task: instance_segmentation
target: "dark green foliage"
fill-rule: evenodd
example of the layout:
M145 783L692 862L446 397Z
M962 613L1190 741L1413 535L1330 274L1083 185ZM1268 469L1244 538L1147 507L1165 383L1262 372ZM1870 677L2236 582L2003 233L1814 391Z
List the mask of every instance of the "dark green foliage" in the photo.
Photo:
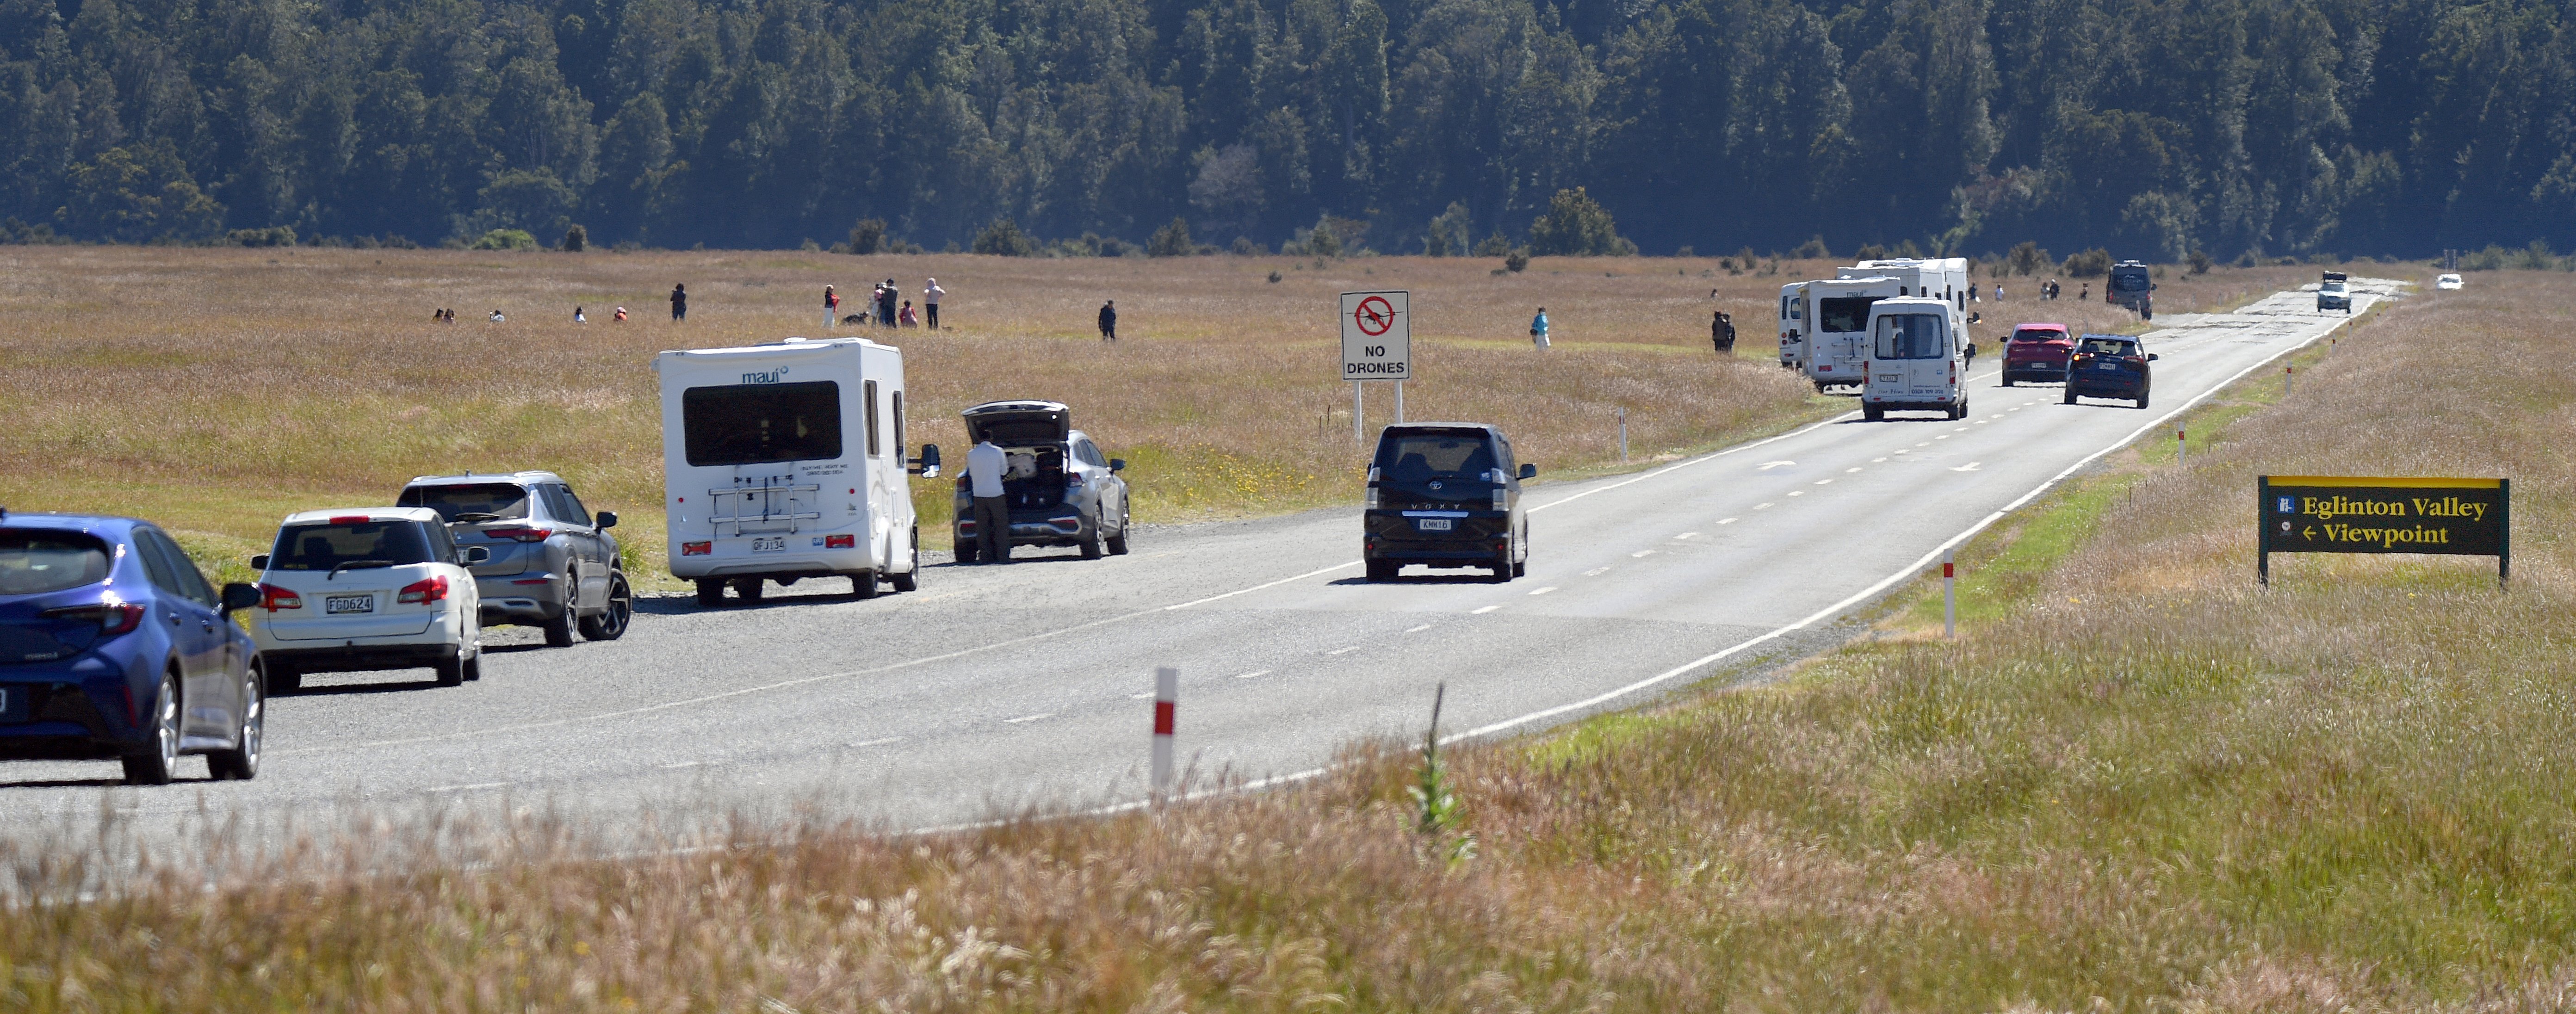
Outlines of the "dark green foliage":
M1156 257L1186 256L1195 252L1195 245L1191 237L1187 220L1175 217L1171 222L1155 231L1149 239L1146 250L1147 256Z
M1617 236L1612 216L1580 186L1569 190L1559 190L1550 201L1548 211L1534 220L1529 231L1529 249L1533 255L1567 255L1594 256L1633 253L1635 248Z
M865 218L857 221L848 231L848 252L857 255L870 255L880 251L886 234L887 222L878 218Z
M231 230L226 237L229 242L244 247L291 247L297 244L297 235L291 226L276 226L264 228Z
M2499 7L2460 0L2212 0L2151 5L2091 0L1816 0L1670 0L1652 5L1524 0L1025 0L399 0L362 4L0 2L0 215L86 241L199 242L278 225L308 236L423 236L463 245L496 228L558 236L578 219L608 245L788 247L864 218L931 245L978 244L997 220L1016 222L1013 253L1046 249L1036 237L1139 236L1180 215L1207 231L1328 257L1365 248L1500 257L1517 237L1468 242L1467 224L1550 223L1522 238L1536 251L1613 253L1584 220L1567 232L1553 195L1575 190L1653 250L1721 236L1814 259L1832 243L1987 254L2021 240L2173 263L2200 249L2219 259L2523 247L2534 237L2576 235L2576 13L2559 3Z
M1530 259L1530 253L1526 249L1516 248L1511 250L1505 255L1504 264L1505 269L1513 273L1523 272L1527 267Z
M2196 248L2189 253L2188 262L2191 273L2196 275L2207 273L2213 265L2213 258L2204 250Z
M491 229L471 243L472 250L537 250L538 244L533 234L521 229Z
M975 237L972 248L973 253L1018 257L1034 256L1037 252L1037 244L1020 229L1016 222L1008 218L999 218L990 223Z
M2107 274L2113 263L2113 257L2104 249L2094 248L2070 256L2061 266L2060 272L2068 277L2079 278L2099 277Z
M2013 275L2030 276L2046 271L2054 263L2050 253L2031 240L2014 245L2007 257L2007 265Z

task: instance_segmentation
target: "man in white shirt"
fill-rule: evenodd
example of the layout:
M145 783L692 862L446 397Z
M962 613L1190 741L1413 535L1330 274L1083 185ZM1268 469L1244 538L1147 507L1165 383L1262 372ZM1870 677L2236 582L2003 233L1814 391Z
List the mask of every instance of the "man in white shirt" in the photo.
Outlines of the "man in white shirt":
M1003 477L1007 462L1007 454L988 439L973 446L967 454L967 469L972 501L972 520L976 530L974 552L982 563L1009 563L1009 513L1005 502Z
M946 292L937 282L936 278L928 278L922 300L926 316L925 323L928 330L937 330L940 325L939 311L941 300Z

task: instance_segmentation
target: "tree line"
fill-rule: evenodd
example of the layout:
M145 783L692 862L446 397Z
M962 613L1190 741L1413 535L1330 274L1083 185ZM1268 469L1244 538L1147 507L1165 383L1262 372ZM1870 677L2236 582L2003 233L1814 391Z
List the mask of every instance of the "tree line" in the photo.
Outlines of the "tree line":
M2576 238L2576 42L2566 5L2516 0L489 0L0 0L0 240L453 242L522 231L552 243L578 222L593 245L780 247L804 242L1118 253L1179 246L1452 254L1539 246L1593 252L1911 245L1926 252L1995 253L2023 241L2165 261L2329 253L2420 256L2436 249ZM1550 210L1569 192L1591 207L1576 220Z

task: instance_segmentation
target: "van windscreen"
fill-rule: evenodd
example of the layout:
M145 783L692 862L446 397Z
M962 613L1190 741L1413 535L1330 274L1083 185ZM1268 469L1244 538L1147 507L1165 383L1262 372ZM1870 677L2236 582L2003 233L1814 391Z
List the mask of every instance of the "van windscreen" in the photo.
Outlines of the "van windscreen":
M828 460L842 457L841 406L836 382L734 385L690 388L683 393L682 406L686 462L699 467Z
M1934 314L1909 314L1888 314L1878 319L1875 340L1875 357L1882 360L1943 358L1948 355L1940 317Z
M1480 478L1498 466L1488 440L1481 434L1426 432L1388 433L1379 445L1376 462L1385 480L1405 484L1419 483L1434 478Z
M1846 297L1822 298L1818 300L1818 330L1822 332L1845 333L1866 331L1869 310L1881 297L1855 296Z

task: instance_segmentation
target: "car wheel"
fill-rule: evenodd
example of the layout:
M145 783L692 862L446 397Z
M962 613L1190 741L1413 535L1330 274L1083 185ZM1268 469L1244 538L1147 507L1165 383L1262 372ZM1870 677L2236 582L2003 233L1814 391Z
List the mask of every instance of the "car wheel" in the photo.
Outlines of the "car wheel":
M1863 405L1863 413L1865 421L1874 422L1883 421L1885 414L1883 408L1873 405Z
M2135 401L2135 408L2142 410L2149 408L2150 399L2149 395L2146 391L2142 391Z
M631 621L632 611L632 595L627 581L621 573L612 575L606 608L598 616L580 620L581 635L590 640L599 641L614 640L624 633Z
M1098 560L1104 555L1101 535L1099 529L1099 525L1095 523L1091 533L1079 546L1081 558L1087 560Z
M181 702L179 696L179 683L175 674L166 675L157 696L152 724L153 741L149 753L122 757L125 781L129 785L166 785L172 780L179 755Z
M916 590L920 563L920 555L918 547L919 535L917 527L911 529L910 542L910 567L907 571L888 575L888 580L895 591L899 593L908 593Z
M1391 561L1375 560L1365 560L1366 580L1370 582L1382 582L1394 580L1401 568L1401 564Z
M954 547L954 561L961 564L972 564L978 562L980 551L971 540L957 542Z
M461 645L452 657L440 661L434 665L435 678L438 685L448 687L461 686L464 681L467 657L465 650Z
M259 764L264 726L265 697L261 672L255 665L246 676L242 691L242 705L239 716L240 722L234 748L211 753L208 757L209 772L218 780L249 780L255 777Z
M283 664L268 664L265 673L265 689L269 695L293 694L300 690L302 675L300 671Z
M879 577L876 571L871 570L851 574L852 588L852 598L862 600L873 599L878 591Z
M718 580L701 579L696 582L696 600L699 605L710 607L723 605L725 582Z
M2069 405L2077 404L2077 393L2074 387L2070 384L2065 390L2063 398L2063 403Z
M574 636L578 624L575 607L575 598L568 588L567 597L560 610L542 625L546 644L550 647L568 647L575 643Z
M758 578L746 578L733 581L733 589L737 598L746 603L755 603L761 601L764 593L764 581Z
M1129 553L1128 531L1133 517L1122 510L1121 523L1115 536L1109 537L1106 541L1107 551L1112 555L1125 555Z
M2006 388L2014 387L2015 382L2009 375L2001 377L2000 386Z

